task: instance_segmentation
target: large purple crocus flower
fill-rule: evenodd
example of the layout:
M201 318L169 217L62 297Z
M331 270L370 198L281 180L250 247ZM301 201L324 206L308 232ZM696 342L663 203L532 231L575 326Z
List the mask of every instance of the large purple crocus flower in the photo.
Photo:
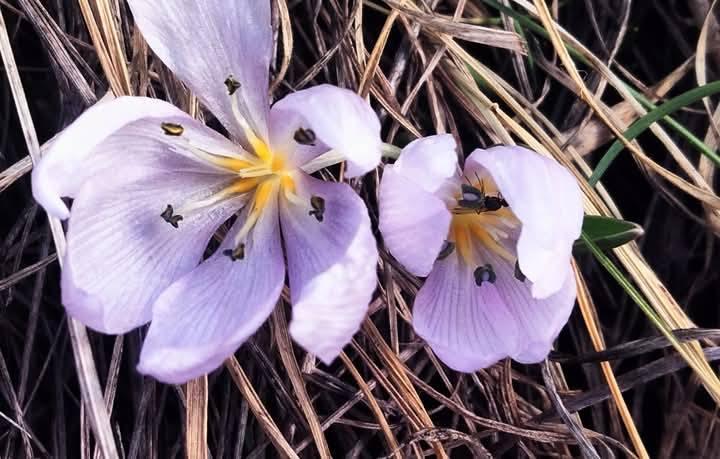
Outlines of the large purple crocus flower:
M412 274L429 277L415 298L413 326L440 358L453 369L469 372L484 368L508 356L522 363L538 362L548 354L554 340L568 319L576 296L576 286L571 265L572 243L579 237L583 214L580 189L570 173L553 161L525 148L512 146L500 146L475 151L467 158L462 173L458 167L454 140L447 134L417 140L406 147L395 164L385 167L380 188L380 229L388 249Z
M298 343L327 363L336 357L360 326L376 285L377 252L365 205L348 185L317 180L308 174L345 160L347 177L359 176L375 167L381 155L380 123L368 103L350 91L325 85L293 93L269 108L268 87L272 40L269 0L202 1L128 0L135 19L152 49L219 119L234 141L227 139L166 102L140 97L124 97L92 107L60 134L33 173L33 194L51 215L69 220L67 252L62 275L62 300L69 313L95 330L119 335L152 320L141 354L139 370L165 382L180 383L215 369L258 329L274 308L283 288L287 268L293 309L290 333ZM203 261L203 255L218 227L239 212L237 218L213 255ZM69 211L61 197L75 198Z

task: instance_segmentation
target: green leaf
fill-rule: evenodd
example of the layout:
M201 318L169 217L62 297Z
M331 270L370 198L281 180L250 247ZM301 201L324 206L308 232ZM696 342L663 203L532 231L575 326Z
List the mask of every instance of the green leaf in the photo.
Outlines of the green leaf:
M583 234L595 244L599 248L605 250L615 248L632 241L638 238L644 234L643 228L638 224L631 222L602 216L586 215L584 218L582 228ZM576 254L587 252L587 246L583 240L579 239L574 242L573 252Z

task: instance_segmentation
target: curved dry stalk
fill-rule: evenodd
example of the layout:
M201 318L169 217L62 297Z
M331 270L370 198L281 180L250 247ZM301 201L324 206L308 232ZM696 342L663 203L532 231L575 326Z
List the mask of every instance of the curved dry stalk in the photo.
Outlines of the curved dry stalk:
M84 403L88 410L90 421L99 447L106 459L119 458L110 422L109 415L104 403L103 396L85 327L74 319L70 319L68 323L75 359L76 368ZM40 156L40 147L34 126L13 54L2 12L0 12L0 49L24 135L30 157L36 162ZM60 264L65 251L65 239L59 220L49 216L49 221Z

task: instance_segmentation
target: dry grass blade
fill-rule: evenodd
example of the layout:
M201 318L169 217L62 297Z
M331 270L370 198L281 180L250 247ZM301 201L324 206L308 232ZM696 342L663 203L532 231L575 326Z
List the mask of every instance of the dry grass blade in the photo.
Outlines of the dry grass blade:
M96 440L105 458L110 459L118 457L117 449L109 419L109 415L105 406L85 326L71 318L69 325L77 372L85 405L87 406ZM37 161L40 153L40 148L18 72L15 62L2 12L0 12L0 49L10 83L16 107L21 123L30 157ZM51 217L50 223L57 252L61 258L65 248L64 236L59 221Z
M403 406L407 415L414 419L418 430L436 428L424 405L420 399L408 376L409 370L387 344L373 323L367 320L363 324L363 329L370 339L388 371L388 384L392 381L392 385L397 395L396 401ZM441 443L433 441L431 444L437 456L443 458L448 456ZM367 364L371 364L369 357L361 352ZM379 376L377 370L374 375Z
M286 0L277 0L276 4L278 9L280 24L279 30L282 36L282 50L283 48L282 61L280 67L270 86L270 94L274 91L284 79L290 65L293 49L293 38L292 27Z
M389 426L387 421L370 389L360 374L355 366L345 353L341 353L340 357L343 363L350 372L368 401L369 405L382 429L388 444L389 451L397 451L391 455L399 459L400 459L399 446L395 437Z
M187 383L185 387L186 399L186 449L188 459L206 459L208 456L207 435L208 409L208 383L207 376L203 376Z
M370 83L374 77L375 72L377 68L386 45L389 35L394 24L400 13L393 11L386 19L378 38L366 65L358 88L358 92L362 97L366 97L370 90Z
M707 67L708 45L710 42L710 36L711 30L715 32L713 36L717 37L718 28L718 24L714 14L717 0L714 0L709 6L697 42L695 58L695 73L697 82L699 86L707 83ZM706 137L705 142L713 148L717 148L719 134L716 121L709 98L706 98L702 101L711 120ZM715 171L715 166L711 160L703 154L699 159L698 171L708 183L713 183ZM716 235L720 235L720 210L707 205L703 205L705 214L709 224L713 229ZM716 39L711 46L717 47ZM717 48L713 52L713 56L716 56ZM720 106L715 109L720 111Z
M19 282L23 279L35 273L57 260L57 254L53 254L31 265L21 269L6 278L0 280L0 291L4 290Z
M37 0L20 0L20 4L27 13L34 26L39 29L40 34L47 43L55 60L62 69L64 74L88 106L97 100L95 95L75 62L85 64L86 71L90 71L87 65L65 34L52 19L44 6Z
M248 403L251 410L260 424L272 443L275 445L279 454L286 458L294 459L298 459L298 456L279 430L272 417L263 404L253 386L235 357L233 357L226 361L225 365L243 397Z
M28 156L19 161L8 168L0 172L0 192L4 191L8 187L23 176L32 170L32 162L30 157Z
M428 14L418 11L417 5L405 6L402 1L386 0L395 10L400 11L411 19L422 25L429 31L448 35L460 39L493 47L500 48L523 54L527 53L526 44L518 34L514 32L496 29L458 21L450 17L445 17L438 14Z
M543 379L548 390L548 394L557 412L563 420L565 424L569 429L574 438L578 441L583 457L590 459L600 459L599 455L588 439L577 419L570 415L564 406L556 388L552 371L550 367L550 363L546 360L541 366L542 370Z
M303 412L307 420L320 456L324 459L332 457L320 423L311 402L306 389L299 366L295 358L292 344L288 332L288 326L282 306L275 308L272 318L277 342L281 358L287 371L295 393L299 401Z
M126 64L127 60L119 38L120 34L114 16L110 0L79 0L79 4L101 64L115 96L131 94L130 78Z
M600 362L601 368L616 407L621 417L635 449L636 453L640 458L645 459L650 458L629 411L618 385L612 368L608 362ZM575 276L578 287L578 302L582 315L590 336L594 349L599 352L605 349L604 340L597 324L595 309L590 296L584 279L575 265Z

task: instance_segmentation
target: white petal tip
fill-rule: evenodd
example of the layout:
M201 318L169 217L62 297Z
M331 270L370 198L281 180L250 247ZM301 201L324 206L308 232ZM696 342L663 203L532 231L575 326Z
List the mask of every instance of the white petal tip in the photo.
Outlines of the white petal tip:
M289 333L293 340L309 353L314 355L326 365L330 365L342 351L346 343L340 344L337 340L330 336L322 336L322 332L315 327L309 326L309 321L301 321L293 320L289 326Z
M349 178L353 178L360 177L374 170L379 164L381 160L381 145L379 142L376 147L369 148L363 156L363 161L359 162L348 160L347 161L345 176Z
M66 220L70 217L70 212L68 208L65 204L61 199L57 198L52 200L47 200L43 202L38 201L43 207L50 216L57 218L61 220Z
M190 378L181 377L181 376L170 373L166 373L157 371L158 363L148 362L147 358L141 357L140 362L136 365L136 370L143 375L151 377L162 383L177 385L187 382Z
M70 213L68 207L61 198L59 193L51 187L51 181L45 178L43 173L34 173L32 176L32 192L35 199L46 211L50 216L65 220L69 217Z
M215 368L206 367L194 368L192 367L188 368L186 362L178 361L177 356L168 355L168 353L161 351L147 352L144 347L136 368L139 373L153 378L162 383L177 385L185 383L190 380L212 371Z

